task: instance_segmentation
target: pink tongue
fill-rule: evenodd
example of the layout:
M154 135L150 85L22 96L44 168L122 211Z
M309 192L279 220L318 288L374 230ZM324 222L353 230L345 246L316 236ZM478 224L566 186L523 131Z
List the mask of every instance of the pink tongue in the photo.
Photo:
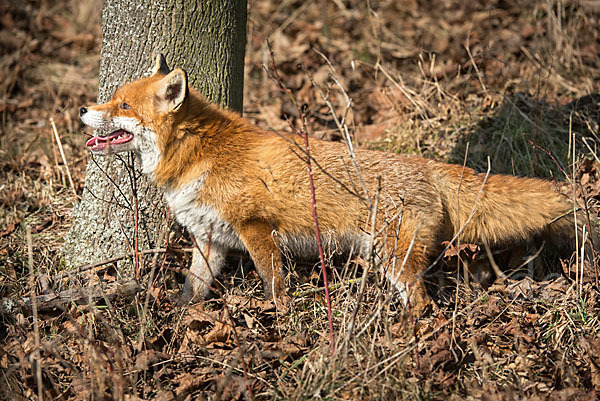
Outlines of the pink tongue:
M99 136L95 136L89 139L86 143L86 147L94 147L104 143L111 142L109 143L118 144L126 142L132 139L130 134L123 130L118 130L107 136L103 137ZM122 138L118 138L120 134L125 134Z
M107 138L99 137L100 136L95 136L91 138L86 142L86 147L92 147L96 146L99 142L107 142Z

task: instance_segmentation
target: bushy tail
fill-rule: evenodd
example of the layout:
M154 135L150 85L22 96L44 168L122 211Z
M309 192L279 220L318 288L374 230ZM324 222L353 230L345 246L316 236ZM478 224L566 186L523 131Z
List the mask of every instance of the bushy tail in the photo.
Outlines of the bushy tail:
M589 234L588 220L584 213L579 210L575 218L573 201L559 191L555 184L549 181L531 178L522 178L504 175L488 175L477 173L470 169L464 169L460 166L440 165L433 170L447 210L448 217L455 234L462 229L461 238L463 242L480 243L486 241L492 246L524 242L541 237L562 253L573 250L575 246L575 234L577 225L579 233L579 246L581 246L583 225ZM598 230L595 223L591 235L593 239L597 238Z

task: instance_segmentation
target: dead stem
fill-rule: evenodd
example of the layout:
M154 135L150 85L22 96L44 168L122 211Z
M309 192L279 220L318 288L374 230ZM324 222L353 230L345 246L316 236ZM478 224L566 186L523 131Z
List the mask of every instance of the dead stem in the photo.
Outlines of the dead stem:
M321 240L321 235L317 215L316 197L312 171L308 133L306 126L305 114L296 101L295 97L289 89L283 85L275 65L275 60L273 51L268 41L267 44L271 58L271 63L273 74L281 90L288 95L295 106L301 119L303 130L299 131L290 124L290 128L297 134L304 138L305 146L306 161L309 179L311 194L312 212L316 238L323 280L324 282L329 328L330 345L331 349L331 355L334 355L335 349L335 344L333 326L333 321L331 307L331 301L329 292L327 276Z
M250 400L253 400L254 398L248 374L248 370L244 356L245 356L245 348L240 339L233 316L231 313L229 306L220 287L217 285L213 287L207 285L209 288L217 293L222 302L231 326L235 341L240 354L240 360L243 370L246 387ZM217 282L209 262L211 238L212 236L212 225L208 235L209 239L207 249L207 254L205 254L199 246L194 236L190 235L192 241L194 246L203 259L211 276L212 281L215 283Z
M35 272L33 256L33 250L31 229L27 225L26 227L28 261L30 277L29 284L31 289L34 331L35 348L32 355L32 364L34 367L38 393L38 400L43 401L43 386L41 368L40 341L39 323L36 292Z

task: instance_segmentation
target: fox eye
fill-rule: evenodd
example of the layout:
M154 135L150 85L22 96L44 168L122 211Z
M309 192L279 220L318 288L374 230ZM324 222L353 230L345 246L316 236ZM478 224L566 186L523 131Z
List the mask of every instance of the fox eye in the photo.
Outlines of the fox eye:
M125 102L123 102L120 106L120 108L124 110L128 110L132 107Z

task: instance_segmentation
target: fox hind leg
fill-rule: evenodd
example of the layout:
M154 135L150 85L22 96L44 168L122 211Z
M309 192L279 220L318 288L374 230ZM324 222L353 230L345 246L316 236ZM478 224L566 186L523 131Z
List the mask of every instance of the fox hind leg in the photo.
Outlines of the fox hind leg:
M387 237L384 242L382 255L380 255L387 279L392 283L397 290L404 306L410 306L413 310L421 311L431 300L426 291L424 273L429 264L430 258L428 252L434 248L434 238L429 238L434 231L421 224L410 224L409 216L405 216L405 220L400 227L395 229L391 227L387 230Z
M424 257L423 250L413 247L407 257L406 256L408 249L402 251L398 250L395 257L396 261L396 267L386 272L386 276L398 291L403 304L410 307L415 310L420 311L430 302L430 298L427 293L424 282L423 272L427 265L428 258Z
M273 229L270 224L262 221L253 221L248 224L242 225L236 229L241 239L248 250L259 275L263 281L266 299L273 299L283 310L288 300L283 279L282 262L280 253L272 233Z

